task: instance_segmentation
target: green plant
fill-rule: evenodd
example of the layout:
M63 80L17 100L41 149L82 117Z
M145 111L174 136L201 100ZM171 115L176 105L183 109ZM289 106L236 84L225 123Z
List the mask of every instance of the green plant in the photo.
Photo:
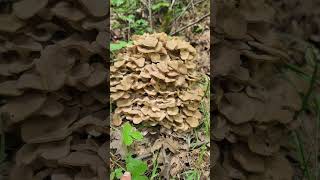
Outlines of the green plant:
M134 30L135 34L137 34L141 35L145 33L146 32L152 32L152 30L149 26L149 22L144 19L137 19L133 21L132 22L130 25L130 27Z
M120 50L128 46L128 45L132 45L132 41L127 42L125 41L119 41L116 43L111 43L110 46L110 51L113 52Z
M139 1L140 0L111 0L111 7L115 13L127 13L131 14L135 12L139 7L141 5Z
M173 20L174 20L176 12L176 8L175 10L172 5L171 6L168 2L160 1L155 4L154 4L153 8L158 17L158 21L161 22L160 25L160 31L168 33L170 32L171 28L170 23L171 25Z
M183 173L185 175L185 179L188 180L200 180L200 172L199 171L194 169L195 170L190 170Z
M197 161L197 164L200 165L203 163L204 159L203 160L204 156L204 155L207 150L207 148L205 144L201 146L201 150L199 154L199 157Z
M190 2L188 6L186 1L180 1L158 0L154 0L150 3L144 0L111 0L111 7L114 15L112 23L113 28L121 29L121 31L127 31L128 35L133 34L142 34L148 32L153 32L156 28L161 32L171 33L170 32L173 26L173 22L178 20L187 10L190 6ZM148 20L145 14L146 12L148 12L147 16L150 18ZM196 29L197 32L201 31L201 28Z
M112 180L116 178L116 179L120 179L123 174L123 171L126 169L120 168L116 168L112 173L111 171L110 179Z
M195 25L192 29L193 34L194 33L197 33L198 34L203 32L204 30L204 28L200 25Z
M133 128L130 124L131 123L126 122L123 126L122 131L122 138L123 142L126 146L130 146L134 141L134 140L138 140L139 141L143 139L143 135L138 131Z
M136 34L142 34L146 32L152 32L152 30L148 21L142 17L139 11L140 8L141 10L142 3L138 0L112 0L111 2L111 6L112 10L116 16L114 17L116 21L112 21L112 27L127 31L128 31L129 36L131 33Z
M143 161L138 159L133 158L130 156L128 156L126 160L126 170L130 172L132 176L132 180L148 180L147 176L144 175L146 172L148 168L146 162Z
M158 151L156 155L156 157L153 161L153 166L152 173L150 179L151 180L153 180L160 174L157 172L159 164L158 163L158 159L160 151Z
M119 179L123 175L124 171L126 171L130 172L132 176L132 180L148 180L147 176L145 176L145 174L148 168L147 163L139 159L133 158L131 154L129 154L125 160L126 168L121 167L123 166L118 165L119 167L114 170L110 175L110 179ZM143 139L143 137L142 133L137 130L133 128L129 122L126 122L123 126L121 131L121 135L122 143L126 146L124 147L129 147L135 141L139 141Z
M170 3L166 1L158 1L160 2L155 2L157 3L153 4L151 10L152 8L153 12L160 12L161 10L165 10L170 7Z

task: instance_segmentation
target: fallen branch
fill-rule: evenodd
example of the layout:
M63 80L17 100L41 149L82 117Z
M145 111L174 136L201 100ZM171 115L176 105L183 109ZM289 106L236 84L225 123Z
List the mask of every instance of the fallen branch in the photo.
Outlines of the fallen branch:
M174 35L186 29L187 28L192 26L198 23L207 17L211 16L210 15L210 13L207 14L203 16L199 19L194 22L191 23L185 26L178 30L173 33L170 33L170 35Z
M185 13L189 8L193 3L193 6L195 6L207 0L201 0L195 3L194 4L192 0L191 0L186 7L179 15L180 16L178 16L173 20L172 24L176 23Z

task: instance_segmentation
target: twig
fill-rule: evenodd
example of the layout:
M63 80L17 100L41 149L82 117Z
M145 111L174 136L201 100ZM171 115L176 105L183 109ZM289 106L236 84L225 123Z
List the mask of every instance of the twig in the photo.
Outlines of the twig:
M137 157L137 159L143 160L144 159L151 157L153 154L152 153L148 153Z
M194 14L195 8L194 0L191 0L192 11Z
M169 10L173 10L172 9L175 3L175 0L172 0L172 2L169 8Z
M125 168L124 169L121 165L111 158L111 162L115 164L120 168L125 171L126 171Z
M177 22L184 14L189 8L193 2L193 0L191 0L186 7L179 15L179 16L176 17L172 22L172 24ZM195 6L196 6L196 5L201 3L207 0L201 0L197 2L192 5Z
M144 0L140 0L141 3L146 7L148 7L145 1Z
M158 160L160 152L160 150L159 150L156 155L156 157L153 161L153 166L152 173L150 179L150 180L154 180L159 174L158 172L157 174L158 164Z
M191 145L192 147L192 149L194 149L200 146L205 145L211 142L208 140L205 141L196 143L195 143Z
M198 23L207 17L211 16L210 15L210 13L207 14L203 16L199 19L194 22L187 25L178 30L173 33L170 33L170 35L174 35L186 29L187 28L192 26Z
M148 16L149 22L151 29L153 29L152 16L151 2L151 0L148 0L148 6L149 18Z
M184 13L188 10L191 5L192 0L190 0L190 1L183 11L179 14L180 15L176 17L173 21L174 23L179 20L182 16L183 14L184 16Z

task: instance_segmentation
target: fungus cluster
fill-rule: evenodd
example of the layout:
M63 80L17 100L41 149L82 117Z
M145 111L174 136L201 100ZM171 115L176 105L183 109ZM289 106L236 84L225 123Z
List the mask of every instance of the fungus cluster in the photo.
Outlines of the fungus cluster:
M158 33L154 34L146 34L139 36L133 36L133 45L127 47L125 51L119 53L110 69L111 74L110 79L111 100L117 105L113 115L113 124L117 126L121 124L123 120L129 120L136 124L143 122L153 125L161 125L167 128L171 128L176 131L186 131L199 125L201 118L201 114L199 110L199 105L204 95L204 90L198 85L201 79L201 75L196 69L196 63L197 53L194 47L187 42L177 37L170 37L163 33Z

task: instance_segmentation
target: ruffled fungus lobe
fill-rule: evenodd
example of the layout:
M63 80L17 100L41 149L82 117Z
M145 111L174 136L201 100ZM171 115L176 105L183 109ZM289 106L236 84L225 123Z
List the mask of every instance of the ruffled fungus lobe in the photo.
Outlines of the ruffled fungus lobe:
M145 34L141 36L133 36L133 45L117 55L116 60L111 67L111 75L110 79L111 93L111 99L117 106L113 116L113 125L120 126L123 120L129 120L136 124L143 122L153 125L161 125L167 128L171 128L176 131L187 131L200 125L201 115L199 109L199 105L201 100L204 95L204 91L198 86L201 75L196 71L196 62L197 54L195 48L188 43L177 37L170 37L163 33L157 33L155 34Z

